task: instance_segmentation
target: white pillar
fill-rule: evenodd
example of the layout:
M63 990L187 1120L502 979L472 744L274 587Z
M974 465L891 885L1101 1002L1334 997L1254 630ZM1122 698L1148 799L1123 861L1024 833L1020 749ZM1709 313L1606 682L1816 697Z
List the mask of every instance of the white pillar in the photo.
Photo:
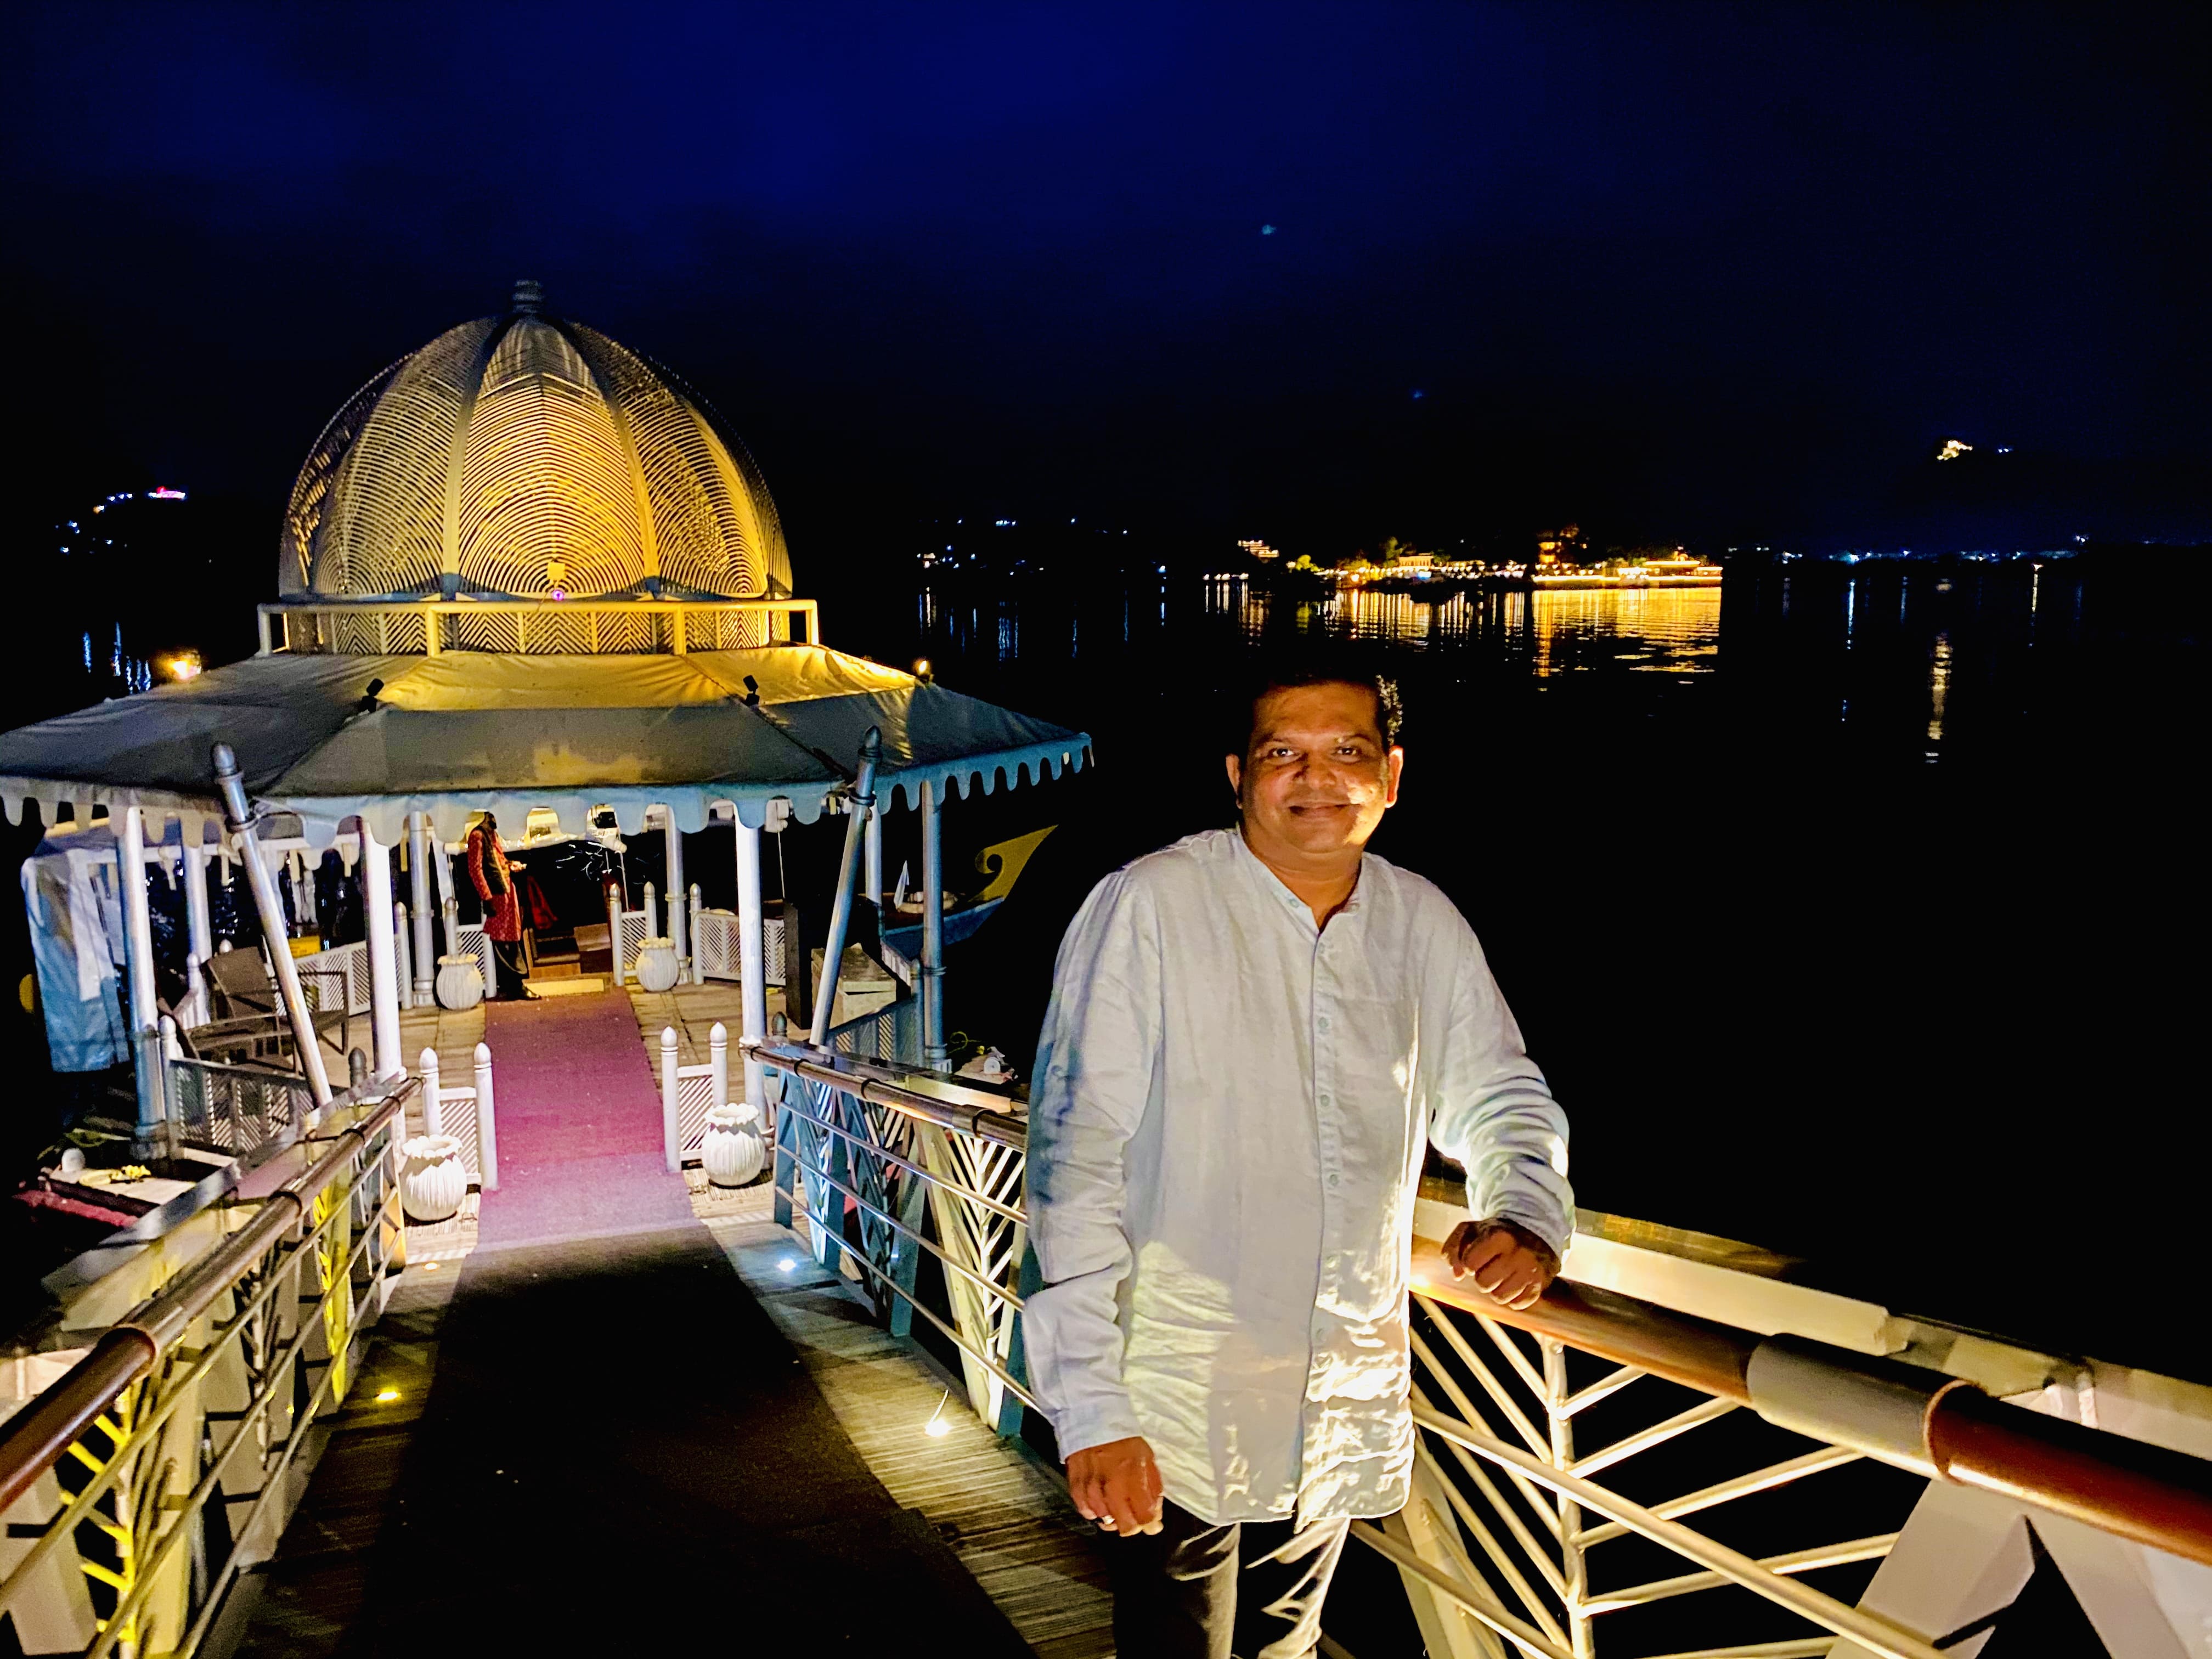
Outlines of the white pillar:
M392 907L394 918L395 964L395 979L402 1008L412 1006L412 953L408 905L396 902Z
M143 1147L150 1147L163 1115L163 1069L160 1047L149 902L145 884L145 841L143 808L133 805L125 809L118 846L118 875L125 925L129 999L129 1019L137 1085L137 1136Z
M655 939L663 937L660 927L659 910L655 884L647 881L643 888L643 908L647 937Z
M871 902L881 906L883 892L883 854L881 829L881 809L879 805L870 808L866 824L864 848L864 894Z
M413 1006L422 1008L434 1006L434 979L437 953L433 936L434 908L431 888L428 815L418 812L409 815L410 909L412 923Z
M663 808L669 923L669 934L679 967L679 981L685 977L684 969L689 953L687 921L684 907L686 884L684 879L683 837L675 823L672 806Z
M618 989L627 983L628 974L623 955L621 923L626 897L619 885L610 884L606 888L608 923L614 985Z
M757 1042L766 1036L766 988L764 977L764 919L761 891L761 830L739 822L735 827L741 994L741 1036ZM761 1061L748 1054L744 1065L744 1099L757 1110L765 1109L765 1094Z
M703 958L699 948L700 925L704 908L702 890L699 884L695 883L690 885L689 891L689 941L691 946L689 978L692 984L700 985L704 983Z
M365 817L356 820L360 839L360 862L372 995L373 1056L377 1076L395 1078L404 1072L400 1020L400 999L395 918L388 849L376 841Z
M925 780L920 787L923 862L923 924L922 959L920 970L925 1065L941 1069L947 1059L945 1044L943 998L943 884L941 835L935 785Z
M474 1048L474 1079L477 1093L477 1117L479 1147L479 1187L483 1191L496 1191L498 1185L496 1136L492 1055L488 1044L481 1042Z
M194 840L195 836L204 836L204 826L186 830L184 865L190 981L184 1014L187 1025L205 1024L212 1017L202 966L213 954L207 880L207 852L204 840Z
M319 855L295 852L294 855L294 885L295 917L304 933L320 931L315 875L319 867Z
M426 1134L437 1135L443 1133L441 1109L439 1094L441 1085L439 1057L434 1048L425 1048L419 1054L418 1066L422 1085L422 1106Z
M458 914L458 900L451 860L442 842L436 836L433 826L428 842L432 869L440 902L440 911L443 920L443 954L460 955Z
M665 1027L660 1038L660 1079L662 1097L665 1160L668 1171L672 1174L680 1170L680 1140L678 1121L678 1038L672 1027Z
M709 1052L711 1072L710 1107L719 1107L728 1103L728 1047L726 1027L718 1021L711 1027Z

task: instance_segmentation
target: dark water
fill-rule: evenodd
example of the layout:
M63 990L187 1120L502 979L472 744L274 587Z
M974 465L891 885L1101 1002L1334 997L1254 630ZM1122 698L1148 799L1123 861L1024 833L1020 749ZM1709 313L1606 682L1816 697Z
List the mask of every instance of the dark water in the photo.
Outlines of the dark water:
M1735 568L1723 590L1291 600L1229 580L1168 577L1073 588L1021 579L824 605L828 642L900 662L927 653L946 684L1091 731L1099 764L1074 781L955 803L947 810L948 868L984 841L1058 823L1000 918L951 957L951 1024L1027 1057L1060 930L1091 882L1124 860L1228 817L1218 696L1257 654L1338 651L1399 677L1408 704L1407 787L1376 848L1440 882L1474 923L1532 1046L1574 1120L1577 1187L1586 1206L1748 1240L1809 1259L1805 1277L1913 1312L2212 1378L2196 1305L2208 1132L2197 1060L2207 892L2196 789L2209 699L2192 571L2098 560ZM894 870L910 826L892 824Z

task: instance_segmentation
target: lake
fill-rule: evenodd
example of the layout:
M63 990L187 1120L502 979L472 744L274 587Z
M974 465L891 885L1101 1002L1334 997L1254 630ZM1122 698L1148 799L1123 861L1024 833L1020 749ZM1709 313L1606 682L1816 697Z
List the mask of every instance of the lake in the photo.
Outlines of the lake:
M1014 574L824 605L827 638L895 663L927 654L944 684L1091 731L1098 765L1072 781L953 802L946 811L948 871L984 842L1058 823L1000 917L950 958L950 1024L1028 1058L1060 930L1091 883L1125 860L1231 817L1219 740L1222 692L1258 654L1334 651L1397 677L1407 703L1406 787L1375 848L1440 883L1474 922L1531 1044L1574 1121L1577 1192L1587 1206L1741 1238L1809 1259L1804 1276L1910 1311L2212 1378L2197 1322L2170 1317L2179 1264L2200 1260L2206 1104L2195 1058L2207 905L2197 778L2208 698L2197 589L2167 568L2086 560L1734 566L1723 588L1493 594L1273 596L1243 579L1164 574L1073 586ZM891 825L894 871L911 827Z

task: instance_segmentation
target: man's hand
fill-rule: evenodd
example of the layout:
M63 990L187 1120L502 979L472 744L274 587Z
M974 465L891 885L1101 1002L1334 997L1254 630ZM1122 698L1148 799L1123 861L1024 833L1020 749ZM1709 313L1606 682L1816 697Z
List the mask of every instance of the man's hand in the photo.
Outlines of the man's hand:
M1494 1220L1460 1223L1445 1243L1443 1254L1455 1279L1472 1278L1476 1287L1506 1308L1522 1310L1534 1304L1559 1270L1558 1258L1546 1243L1514 1223Z
M1163 1486L1152 1449L1145 1438L1132 1437L1081 1449L1067 1456L1066 1469L1071 1496L1080 1514L1123 1537L1162 1530Z

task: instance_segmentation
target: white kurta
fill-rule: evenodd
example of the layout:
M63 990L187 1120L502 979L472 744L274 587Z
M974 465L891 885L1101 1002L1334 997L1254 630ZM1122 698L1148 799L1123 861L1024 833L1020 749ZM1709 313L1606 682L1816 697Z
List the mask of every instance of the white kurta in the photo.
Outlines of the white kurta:
M1415 1194L1427 1138L1466 1166L1472 1213L1520 1222L1563 1253L1572 1225L1565 1118L1523 1045L1467 921L1431 883L1367 855L1352 902L1324 929L1231 830L1197 835L1124 867L1094 890L1062 941L1030 1103L1028 1220L1046 1288L1028 1299L1023 1322L1030 1375L1064 1452L1139 1434L1152 1444L1169 1498L1207 1522L1385 1516L1405 1503L1412 1465L1406 1274Z

